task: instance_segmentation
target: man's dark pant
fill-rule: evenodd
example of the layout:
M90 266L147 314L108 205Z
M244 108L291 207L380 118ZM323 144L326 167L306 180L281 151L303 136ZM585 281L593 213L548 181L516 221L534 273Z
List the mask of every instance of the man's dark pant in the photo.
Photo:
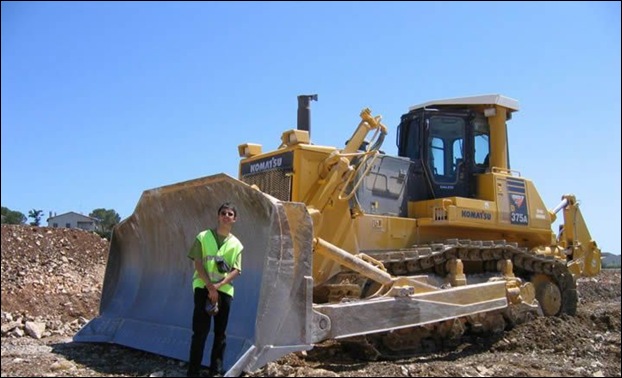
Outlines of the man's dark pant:
M207 337L210 329L211 321L211 316L207 313L205 309L208 298L208 290L205 288L196 288L194 292L194 307L192 324L193 334L191 344L188 372L189 376L198 376L199 371ZM211 354L210 363L210 369L212 373L223 374L223 360L226 343L226 337L225 332L227 327L230 305L233 297L218 291L218 312L214 317L214 341Z

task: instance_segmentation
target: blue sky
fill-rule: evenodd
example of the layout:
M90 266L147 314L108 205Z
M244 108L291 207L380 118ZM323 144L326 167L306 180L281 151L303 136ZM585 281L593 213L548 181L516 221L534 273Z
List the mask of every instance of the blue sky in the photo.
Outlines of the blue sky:
M557 205L563 193L574 193L581 202L583 213L593 237L604 251L619 254L620 206L620 2L330 2L1 2L1 205L26 214L33 209L59 213L71 211L87 214L97 208L115 209L123 219L131 214L143 190L222 172L237 177L238 161L237 146L243 142L262 143L264 151L279 147L281 131L296 127L296 95L317 93L320 101L312 103L312 141L319 145L342 146L359 122L359 111L366 106L381 115L390 132L382 150L395 155L395 127L409 106L435 99L497 93L519 100L521 108L509 123L511 167L533 181L549 209Z

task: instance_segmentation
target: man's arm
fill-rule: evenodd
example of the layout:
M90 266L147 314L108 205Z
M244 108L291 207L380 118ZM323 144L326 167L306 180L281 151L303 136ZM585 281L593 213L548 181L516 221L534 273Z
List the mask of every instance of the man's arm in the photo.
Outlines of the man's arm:
M187 256L192 259L194 263L194 267L197 273L199 278L205 283L205 286L208 290L209 298L213 303L217 301L218 297L217 291L213 284L212 284L208 273L205 269L202 262L202 248L201 243L196 238Z
M213 285L216 289L217 289L226 284L231 283L234 279L240 275L240 271L237 269L233 269L223 280Z
M205 284L205 286L208 290L209 298L212 303L215 303L218 299L217 287L213 284L212 284L208 274L205 269L200 258L195 258L194 263L195 269L201 279Z

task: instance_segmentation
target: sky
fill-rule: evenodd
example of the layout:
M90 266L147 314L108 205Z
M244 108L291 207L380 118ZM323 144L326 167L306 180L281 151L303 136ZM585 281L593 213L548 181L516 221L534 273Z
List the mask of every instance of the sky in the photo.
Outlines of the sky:
M410 106L432 100L484 94L500 94L518 100L520 109L508 123L511 166L533 182L549 210L555 207L566 193L576 194L592 236L604 252L620 254L620 82L620 2L77 2L1 2L1 198L2 206L25 214L34 209L44 211L43 226L50 212L58 214L73 211L87 215L96 208L114 209L123 218L131 215L142 191L223 172L237 178L239 161L237 145L248 142L262 144L264 152L278 148L282 131L296 128L297 95L318 93L318 101L311 104L311 139L314 144L341 147L358 125L360 110L368 106L390 130L382 149L389 154L396 154L395 129Z

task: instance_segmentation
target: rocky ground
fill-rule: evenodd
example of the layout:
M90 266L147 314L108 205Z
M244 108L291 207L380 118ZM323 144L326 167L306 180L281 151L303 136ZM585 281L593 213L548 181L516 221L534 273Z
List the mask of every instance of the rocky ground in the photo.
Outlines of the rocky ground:
M183 362L116 345L72 342L72 337L79 328L97 314L105 267L108 243L94 234L77 230L1 225L2 255L2 284L1 289L2 325L1 368L2 376L92 377L183 376L186 368ZM402 376L437 377L528 376L532 377L575 376L621 376L621 347L620 314L621 282L619 270L604 270L598 277L578 280L580 302L577 317L538 318L495 337L465 337L461 344L449 350L389 360L367 361L349 353L343 344L333 341L318 345L309 352L288 355L249 376L296 376L300 377L323 376Z

